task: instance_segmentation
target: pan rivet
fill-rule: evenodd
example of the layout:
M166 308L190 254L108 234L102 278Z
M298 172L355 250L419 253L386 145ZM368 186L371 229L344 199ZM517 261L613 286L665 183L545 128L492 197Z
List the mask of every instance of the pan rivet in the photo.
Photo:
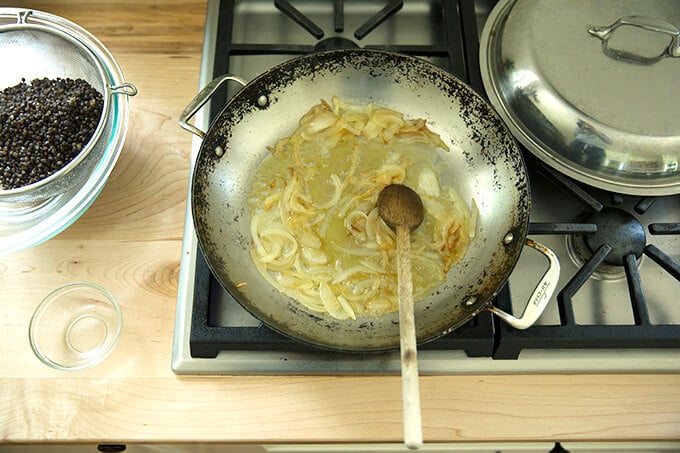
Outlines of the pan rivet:
M471 306L474 305L477 300L477 297L473 296L471 296L471 297L466 300L465 300L464 304L467 306Z
M216 156L220 157L224 154L224 150L222 146L217 146L214 151Z
M512 232L509 232L504 236L503 241L504 244L507 245L511 244L514 240L514 236Z
M258 97L257 102L258 106L263 107L264 107L269 103L268 98L266 95L262 95Z

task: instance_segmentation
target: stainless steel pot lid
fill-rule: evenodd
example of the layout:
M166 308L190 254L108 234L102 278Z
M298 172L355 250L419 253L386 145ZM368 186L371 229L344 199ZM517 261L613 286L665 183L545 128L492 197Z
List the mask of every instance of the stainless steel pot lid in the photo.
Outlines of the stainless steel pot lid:
M551 0L501 0L488 18L481 38L480 61L484 85L491 102L520 142L545 163L582 182L614 192L638 195L663 195L680 193L680 91L678 87L680 80L680 9L676 0L584 2L577 0L555 2Z

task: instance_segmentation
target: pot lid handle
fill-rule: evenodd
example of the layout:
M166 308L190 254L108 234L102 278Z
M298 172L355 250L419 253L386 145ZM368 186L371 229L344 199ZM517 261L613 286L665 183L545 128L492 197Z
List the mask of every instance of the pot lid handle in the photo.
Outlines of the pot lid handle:
M609 26L597 26L589 28L588 32L602 41L602 49L605 54L611 58L638 64L653 64L667 57L680 57L680 30L676 27L663 20L644 16L627 16L619 19ZM669 35L671 39L669 46L657 56L647 57L623 50L618 49L614 49L609 46L609 40L617 29L623 26L631 26L643 29L649 31Z

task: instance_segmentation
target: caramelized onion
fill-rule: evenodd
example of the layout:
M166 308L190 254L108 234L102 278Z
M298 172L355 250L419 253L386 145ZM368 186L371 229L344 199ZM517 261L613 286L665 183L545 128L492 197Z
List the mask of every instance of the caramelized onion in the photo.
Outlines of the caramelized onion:
M252 243L251 256L261 275L278 290L315 312L326 313L337 319L355 319L359 316L379 316L398 309L396 295L397 290L395 234L377 214L376 201L379 193L387 184L402 183L416 188L424 202L427 218L412 237L415 295L423 298L445 280L446 272L463 257L475 233L478 212L473 199L471 211L454 188L442 185L435 161L437 153L450 150L437 134L431 131L423 119L406 119L403 114L380 106L352 104L333 97L330 103L323 101L313 107L301 118L299 126L290 136L281 139L270 148L271 153L258 168L249 199Z

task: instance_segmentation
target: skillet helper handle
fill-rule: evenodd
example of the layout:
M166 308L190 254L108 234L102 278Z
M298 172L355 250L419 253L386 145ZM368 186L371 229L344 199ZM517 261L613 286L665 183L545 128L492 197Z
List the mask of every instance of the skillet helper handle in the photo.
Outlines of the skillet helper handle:
M205 137L206 133L188 122L197 112L214 94L221 86L230 81L236 82L244 87L247 85L247 81L238 76L226 74L216 78L203 88L193 100L188 104L179 117L179 125L184 129L203 139Z
M611 58L644 65L655 63L666 57L680 57L680 30L675 26L665 21L660 19L642 16L627 16L619 19L609 26L598 26L589 28L588 32L602 41L602 49L605 54ZM656 33L664 34L670 36L670 44L659 55L651 57L647 57L623 50L614 49L610 47L608 41L617 29L623 26L631 26Z
M518 318L492 305L489 306L488 310L513 327L520 330L526 329L532 326L538 319L543 312L554 292L558 283L560 272L560 266L558 258L552 250L530 239L526 239L525 245L531 247L540 252L548 258L549 266L534 290L531 296L522 316Z

